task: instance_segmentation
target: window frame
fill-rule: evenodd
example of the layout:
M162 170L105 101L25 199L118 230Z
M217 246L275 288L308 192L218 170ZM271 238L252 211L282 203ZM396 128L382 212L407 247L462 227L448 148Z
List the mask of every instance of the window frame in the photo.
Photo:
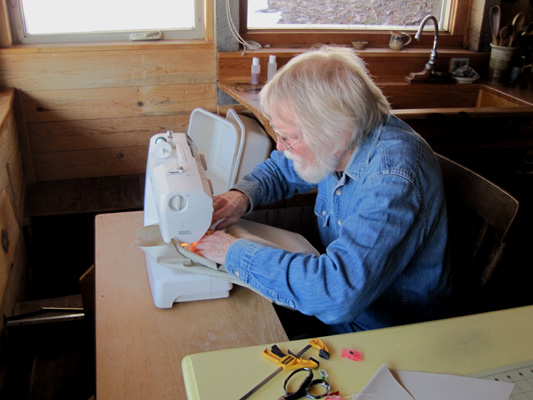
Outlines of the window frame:
M331 29L327 30L309 29L259 29L247 30L247 0L239 0L239 32L243 39L255 41L262 44L268 44L273 47L309 47L317 43L332 43L342 45L351 45L351 41L358 40L364 40L377 45L373 47L387 47L390 37L389 31L368 29L346 30L339 30ZM449 28L446 32L439 26L439 46L462 46L465 39L472 0L450 0L444 17ZM417 44L414 40L411 47L426 46L432 38L422 38ZM410 32L415 30L405 30Z
M129 37L131 33L147 32L144 30L115 31L109 32L81 33L45 34L27 36L25 32L22 11L21 0L6 0L7 5L10 29L10 39L12 43L16 45L36 44L77 43L131 41ZM208 5L206 0L193 0L195 4L195 13L196 17L195 26L191 29L160 30L163 34L163 39L158 41L173 40L206 40L207 34L208 15L207 13Z

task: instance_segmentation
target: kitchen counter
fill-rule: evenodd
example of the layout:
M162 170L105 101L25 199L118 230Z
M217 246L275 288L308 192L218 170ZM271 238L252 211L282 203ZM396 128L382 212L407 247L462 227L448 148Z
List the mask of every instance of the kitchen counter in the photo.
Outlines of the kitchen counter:
M456 124L459 118L463 127L474 134L477 126L487 132L484 125L488 124L496 130L506 131L506 127L500 124L508 123L509 117L520 116L522 120L520 126L524 125L521 129L525 132L529 131L529 126L533 112L533 90L528 87L511 87L487 84L482 82L470 85L452 83L448 84L410 84L399 82L388 83L378 82L378 86L382 87L385 94L389 95L393 92L401 95L402 99L397 99L402 106L392 111L402 119L406 119L416 130L420 129L419 133L435 137L433 117L437 115L447 116L447 124ZM259 94L265 83L255 85L243 82L227 81L218 81L218 87L252 112L270 136L276 141L276 136L271 127L268 120L262 113L260 109ZM428 98L428 104L436 103L438 95L448 104L444 106L432 105L425 106L426 102L422 99ZM410 103L410 97L412 102L423 103L424 109L417 105L411 109L404 105ZM468 104L464 95L467 91L473 102ZM480 89L489 100L480 99ZM427 128L429 132L423 132ZM483 101L483 105L478 104Z

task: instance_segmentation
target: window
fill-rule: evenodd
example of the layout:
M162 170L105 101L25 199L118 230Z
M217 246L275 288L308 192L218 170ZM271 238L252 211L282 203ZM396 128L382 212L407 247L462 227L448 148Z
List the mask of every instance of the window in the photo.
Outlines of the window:
M11 0L10 17L15 43L85 42L93 41L130 40L130 34L159 31L165 39L204 39L204 0L40 0Z
M240 14L240 34L244 39L274 46L309 45L316 43L327 43L348 44L353 40L376 40L385 45L389 36L389 31L396 30L416 31L423 18L429 14L434 15L439 21L439 30L450 37L443 40L445 44L461 45L466 30L471 0L297 0L239 0ZM425 29L434 30L433 26L430 22Z
M247 0L247 30L260 29L299 29L303 28L326 29L382 29L387 30L416 29L425 16L429 14L433 15L439 20L446 5L446 0L339 0L301 0L297 1L279 0Z

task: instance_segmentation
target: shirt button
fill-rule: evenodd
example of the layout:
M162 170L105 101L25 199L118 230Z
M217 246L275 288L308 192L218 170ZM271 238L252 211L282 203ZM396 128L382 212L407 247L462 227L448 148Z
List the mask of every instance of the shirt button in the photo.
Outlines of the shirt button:
M341 195L341 189L337 189L335 193L337 194L335 195Z
M325 210L322 211L322 216L325 216L326 214Z
M237 270L235 270L235 276L239 277L239 271Z
M341 226L342 225L342 221L340 220L338 220L338 225Z

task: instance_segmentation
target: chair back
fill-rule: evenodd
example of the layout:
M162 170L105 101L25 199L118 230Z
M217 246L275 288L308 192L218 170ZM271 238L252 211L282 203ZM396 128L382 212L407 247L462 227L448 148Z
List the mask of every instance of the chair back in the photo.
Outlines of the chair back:
M493 183L471 170L437 153L437 157L443 177L448 215L448 246L450 254L456 294L455 305L455 313L469 313L483 311L483 290L492 279L496 270L501 263L506 247L505 238L518 212L519 203L514 197Z

